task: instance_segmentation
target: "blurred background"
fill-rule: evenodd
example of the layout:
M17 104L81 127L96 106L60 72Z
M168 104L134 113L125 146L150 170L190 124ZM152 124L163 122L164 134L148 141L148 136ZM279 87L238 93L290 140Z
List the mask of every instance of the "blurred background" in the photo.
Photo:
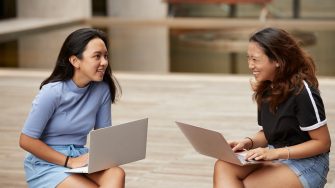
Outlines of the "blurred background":
M112 106L113 125L149 116L147 155L145 160L123 165L126 172L126 188L189 188L212 188L212 176L215 159L198 154L187 141L175 124L176 120L201 126L224 133L227 139L237 139L252 135L259 130L257 123L257 106L251 99L252 93L249 82L251 76L247 68L246 54L248 38L253 32L268 26L280 27L290 32L315 59L322 97L324 101L329 128L333 143L330 156L330 170L328 175L326 188L335 188L335 130L334 126L335 118L335 0L105 0L0 0L0 187L13 188L27 187L24 176L23 163L25 152L18 145L18 139L23 125L30 110L32 101L38 92L41 81L47 77L53 68L61 46L66 37L77 28L92 27L106 31L110 41L110 63L123 91L121 99Z
M322 4L316 0L143 0L139 1L125 0L0 0L0 67L49 69L53 67L59 49L66 36L75 29L82 27L94 27L107 31L111 44L111 53L110 60L114 71L151 72L163 73L178 72L209 73L247 74L246 57L246 48L248 36L253 32L263 27L270 26L282 27L295 35L297 39L301 41L307 51L311 52L317 63L318 75L327 76L335 76L335 54L333 50L335 46L335 0L322 0Z

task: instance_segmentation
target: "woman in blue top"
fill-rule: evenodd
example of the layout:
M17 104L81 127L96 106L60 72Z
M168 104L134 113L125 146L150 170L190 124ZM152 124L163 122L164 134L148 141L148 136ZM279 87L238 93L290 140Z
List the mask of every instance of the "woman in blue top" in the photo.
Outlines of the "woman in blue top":
M279 188L283 187L298 188L319 188L324 187L329 169L329 154L331 142L323 103L318 88L318 81L315 74L315 66L312 58L301 49L293 38L286 31L275 28L266 28L257 32L250 37L248 49L248 65L256 81L251 83L254 93L254 98L258 106L258 122L260 129L253 137L229 142L234 151L243 150L249 150L246 155L246 160L262 160L267 162L253 165L239 166L219 160L215 163L214 174L214 188L224 187L231 188L243 187L254 188Z
M29 152L26 157L24 163L26 175L26 179L30 187L56 187L60 188L73 187L124 187L125 173L123 169L119 167L112 168L102 171L86 175L78 174L71 174L64 172L69 168L73 168L85 166L88 161L88 149L84 147L86 143L88 133L93 129L97 129L111 125L111 103L116 101L120 88L113 76L108 61L108 40L103 32L95 29L88 28L84 28L75 31L67 37L61 49L54 69L50 76L41 83L40 90L33 102L32 108L22 130L19 143L22 148Z

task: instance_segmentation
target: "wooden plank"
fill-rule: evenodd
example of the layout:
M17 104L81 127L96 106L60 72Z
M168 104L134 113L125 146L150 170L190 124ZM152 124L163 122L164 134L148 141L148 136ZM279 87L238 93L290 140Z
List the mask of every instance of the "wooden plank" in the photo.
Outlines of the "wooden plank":
M212 178L214 159L196 153L173 122L177 120L184 121L219 131L224 133L228 139L237 139L252 134L258 130L256 119L256 106L251 100L251 93L249 85L249 76L211 75L171 74L162 75L150 74L137 74L115 73L123 89L123 95L120 101L113 105L113 125L149 116L148 142L146 159L123 166L127 173L126 182L126 188L169 188L174 187L193 188L207 188L212 187ZM33 71L13 69L0 69L0 107L1 111L0 116L0 171L0 187L11 187L20 188L27 187L24 178L24 173L22 164L25 153L18 145L18 137L31 106L31 102L38 90L38 84L50 73L46 71ZM335 129L333 125L335 121L335 100L334 96L335 86L335 78L325 78L320 78L320 88L325 104L331 138L335 141ZM335 186L335 145L333 144L331 149L330 162L330 170L326 187L331 188Z

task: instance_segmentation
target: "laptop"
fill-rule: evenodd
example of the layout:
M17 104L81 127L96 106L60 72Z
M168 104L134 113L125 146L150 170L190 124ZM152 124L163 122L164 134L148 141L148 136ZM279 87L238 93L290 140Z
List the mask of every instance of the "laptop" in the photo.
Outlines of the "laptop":
M92 173L103 170L113 167L144 159L146 155L147 130L148 128L148 118L138 120L114 126L112 126L91 131L89 135L90 139L89 148L89 158L88 165L83 167L70 169L65 172L74 173Z
M192 125L180 122L176 122L176 123L185 136L194 148L198 153L218 159L231 163L236 164L241 166L251 164L260 163L263 161L249 160L245 160L246 152L239 152L235 153L221 133Z

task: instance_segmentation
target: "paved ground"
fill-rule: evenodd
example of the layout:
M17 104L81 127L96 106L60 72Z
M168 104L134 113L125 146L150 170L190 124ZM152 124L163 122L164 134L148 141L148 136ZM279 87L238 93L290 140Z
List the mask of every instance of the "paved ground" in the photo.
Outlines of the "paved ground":
M249 76L207 75L170 74L164 75L116 73L123 88L123 95L120 101L113 106L113 124L121 123L144 117L149 117L149 125L147 155L147 159L123 166L127 171L126 187L131 188L151 188L155 187L164 188L178 187L187 188L207 188L212 187L212 172L214 159L200 155L194 151L174 124L175 120L188 122L219 131L224 133L228 139L240 138L251 134L257 131L256 118L256 106L251 100L251 92L248 82ZM49 73L45 71L29 71L0 69L0 155L0 187L26 187L22 165L22 161L25 153L18 146L18 136L30 108L32 99L38 91L39 84ZM335 78L320 78L321 89L326 108L329 126L333 142L335 139L335 97ZM335 187L334 143L331 154L331 168L328 178L327 188Z

